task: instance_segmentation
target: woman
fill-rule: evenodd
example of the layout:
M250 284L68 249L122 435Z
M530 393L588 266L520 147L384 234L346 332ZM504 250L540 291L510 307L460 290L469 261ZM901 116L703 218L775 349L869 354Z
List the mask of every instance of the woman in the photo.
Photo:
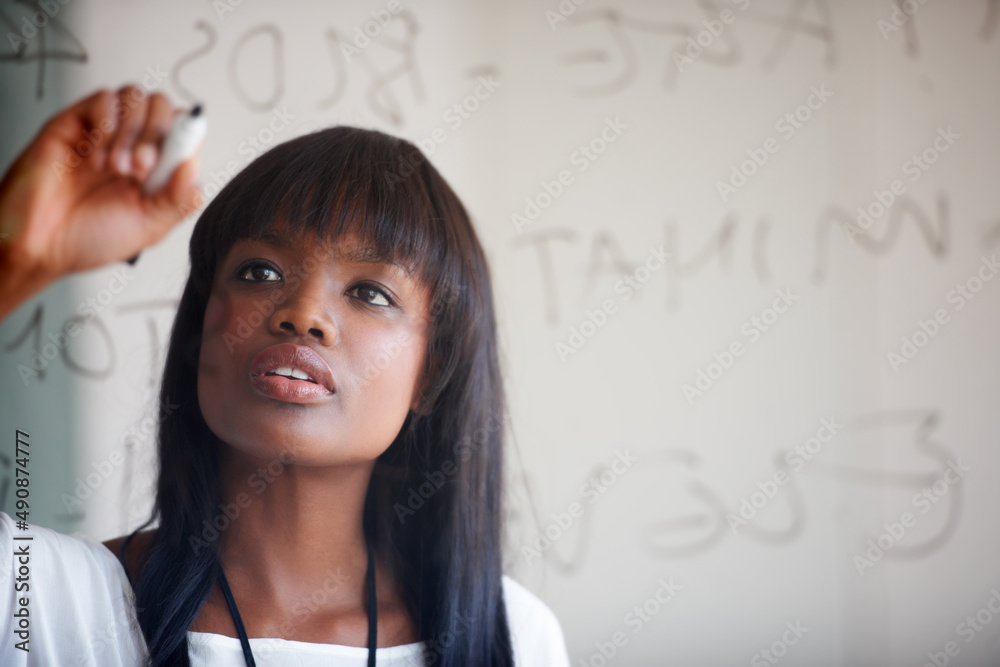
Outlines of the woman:
M541 601L501 572L503 398L488 266L467 214L446 182L411 143L377 132L339 126L294 139L259 157L224 188L199 217L190 241L191 270L171 334L160 399L179 406L162 424L158 435L159 473L154 512L143 528L158 520L157 528L97 545L34 527L33 643L60 665L85 655L83 664L131 664L144 658L152 665L324 664L569 665L558 621ZM0 224L15 231L0 248L1 316L61 275L129 257L161 237L197 203L195 159L181 166L161 192L144 198L140 187L155 161L155 150L175 113L162 95L142 96L129 87L90 96L49 122L0 185ZM78 167L56 179L48 168L87 135L95 145ZM0 549L16 550L20 532L7 514L0 514ZM63 590L44 588L42 566L65 573ZM37 628L75 627L70 643L45 637ZM92 639L111 615L121 619L96 652ZM5 620L17 611L0 607Z

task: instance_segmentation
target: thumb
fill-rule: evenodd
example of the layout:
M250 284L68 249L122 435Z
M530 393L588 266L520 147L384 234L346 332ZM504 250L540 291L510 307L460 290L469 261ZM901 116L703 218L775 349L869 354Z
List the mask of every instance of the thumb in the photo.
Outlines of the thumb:
M198 184L200 161L199 155L195 155L177 167L172 174L168 182L152 199L151 205L164 212L172 224L179 222L200 209L203 203L203 197Z

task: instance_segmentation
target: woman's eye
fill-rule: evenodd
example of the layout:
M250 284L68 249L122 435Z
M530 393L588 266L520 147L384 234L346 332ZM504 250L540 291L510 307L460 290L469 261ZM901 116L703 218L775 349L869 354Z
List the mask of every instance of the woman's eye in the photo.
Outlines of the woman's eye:
M383 307L392 305L392 301L384 291L371 285L364 284L353 287L351 291L356 293L361 300L370 305L382 306ZM376 301L370 299L380 299L382 302Z
M238 273L238 278L251 282L271 282L280 280L280 275L275 269L268 265L259 262L255 262L244 266ZM269 274L274 276L271 278L266 277ZM245 277L249 274L250 278Z

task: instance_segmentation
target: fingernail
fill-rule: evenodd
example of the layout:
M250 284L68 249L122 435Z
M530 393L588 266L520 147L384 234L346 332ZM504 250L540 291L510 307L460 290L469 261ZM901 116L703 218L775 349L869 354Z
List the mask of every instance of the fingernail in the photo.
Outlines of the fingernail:
M142 143L136 150L136 159L145 172L152 169L157 159L157 150L152 144L146 143Z
M120 173L127 175L131 173L131 156L129 152L124 150L118 152L116 158L116 164Z

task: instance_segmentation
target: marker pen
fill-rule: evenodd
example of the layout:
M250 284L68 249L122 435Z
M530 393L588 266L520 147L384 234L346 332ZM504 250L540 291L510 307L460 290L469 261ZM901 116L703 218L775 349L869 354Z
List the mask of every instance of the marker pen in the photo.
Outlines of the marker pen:
M163 143L159 160L147 178L143 186L144 193L150 195L160 190L167 182L175 169L194 155L204 139L207 132L207 121L201 105L197 104L188 112L177 116ZM140 255L139 254L127 260L130 265L134 265Z

